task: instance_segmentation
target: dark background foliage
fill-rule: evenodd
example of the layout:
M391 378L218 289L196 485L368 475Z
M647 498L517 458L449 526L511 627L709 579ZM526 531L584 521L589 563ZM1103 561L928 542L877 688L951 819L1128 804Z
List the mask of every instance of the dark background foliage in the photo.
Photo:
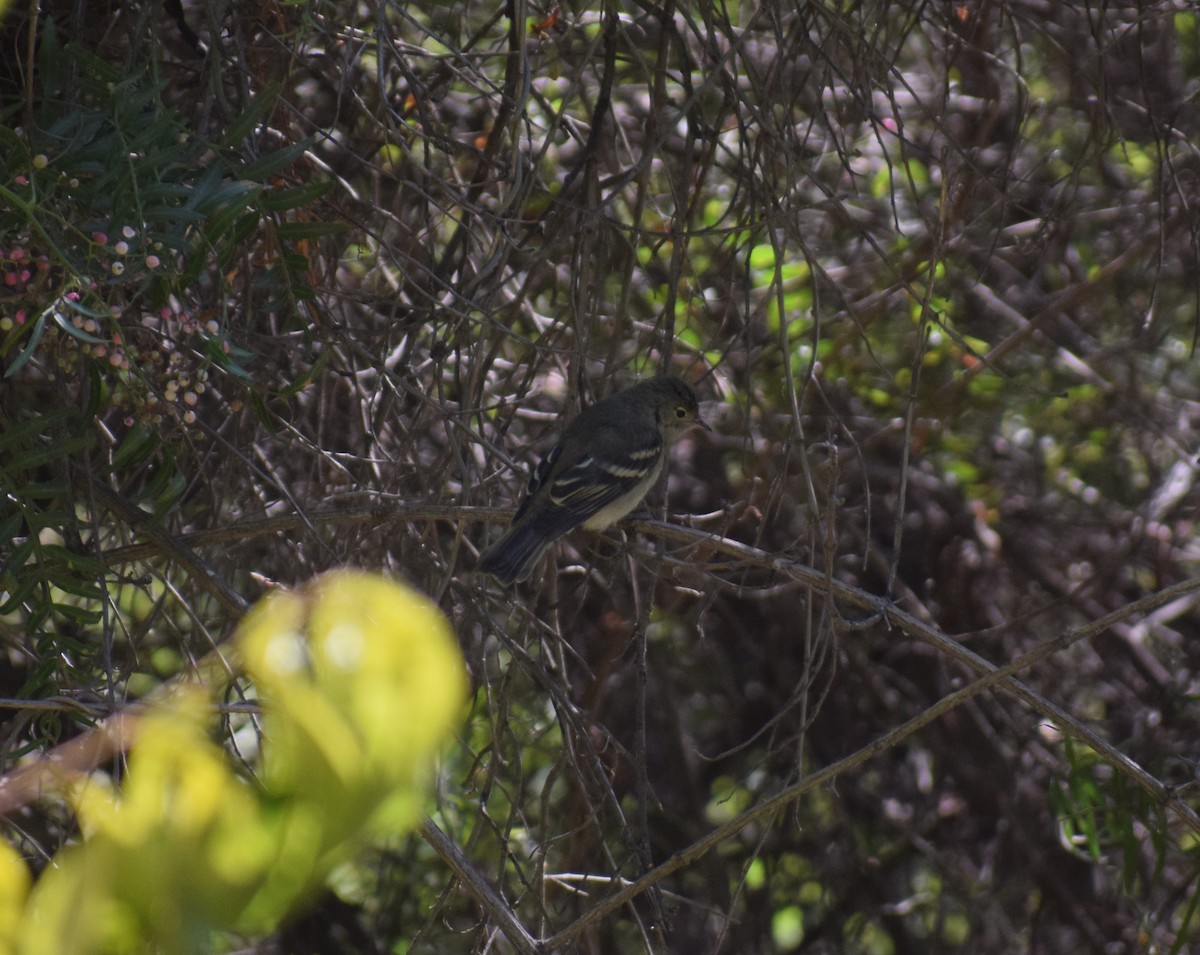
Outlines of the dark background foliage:
M1194 941L1196 702L1196 464L1200 23L1187 3L631 3L202 3L46 4L35 23L22 4L3 19L0 89L0 531L5 756L10 762L73 736L222 643L246 598L342 564L386 569L435 597L459 634L477 692L459 747L446 760L435 818L531 933L583 952L1118 952L1187 950ZM644 520L622 533L570 535L532 580L507 593L470 571L565 414L638 378L667 368L695 383L714 433L681 442L653 510L699 529L689 537ZM512 945L421 839L377 849L264 950L489 951ZM932 632L1000 665L1108 614L1107 625L1016 674L1061 715L993 687L874 749L862 750L971 681L971 666ZM601 901L731 819L848 756L835 778L736 830L609 914ZM10 817L12 839L41 861L71 835L70 822L43 806ZM1130 606L1175 584L1170 600ZM1139 788L1118 750L1146 773Z

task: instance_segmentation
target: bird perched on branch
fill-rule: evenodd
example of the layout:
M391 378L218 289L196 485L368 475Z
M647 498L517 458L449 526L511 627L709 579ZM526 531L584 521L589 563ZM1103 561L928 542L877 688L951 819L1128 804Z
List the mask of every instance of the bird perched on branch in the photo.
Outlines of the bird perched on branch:
M640 503L662 471L671 442L691 428L711 429L700 417L693 388L676 376L663 375L630 387L581 411L535 470L509 531L482 555L478 568L507 584L527 578L549 545L579 525L591 530L603 530L628 514Z

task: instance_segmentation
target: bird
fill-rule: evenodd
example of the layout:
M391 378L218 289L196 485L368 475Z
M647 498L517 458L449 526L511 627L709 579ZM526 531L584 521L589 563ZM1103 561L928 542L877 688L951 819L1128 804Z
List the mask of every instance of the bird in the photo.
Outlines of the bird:
M635 509L661 474L671 442L693 428L712 430L701 418L695 393L689 384L674 375L660 375L625 389L584 409L569 425L535 469L508 531L481 556L477 570L492 575L505 585L527 578L551 543L578 526L591 530L604 530Z

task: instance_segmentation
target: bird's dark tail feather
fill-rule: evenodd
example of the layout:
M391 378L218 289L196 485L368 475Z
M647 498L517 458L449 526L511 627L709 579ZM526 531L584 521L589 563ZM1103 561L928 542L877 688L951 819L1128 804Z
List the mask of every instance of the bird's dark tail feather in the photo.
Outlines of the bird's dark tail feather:
M529 524L512 529L481 556L477 570L494 576L506 585L527 578L540 559L549 543L545 534Z

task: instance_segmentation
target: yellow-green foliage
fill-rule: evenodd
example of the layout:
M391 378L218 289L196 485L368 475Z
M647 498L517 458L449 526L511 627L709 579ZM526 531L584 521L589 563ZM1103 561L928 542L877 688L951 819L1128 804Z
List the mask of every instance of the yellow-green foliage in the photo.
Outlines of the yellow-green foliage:
M324 576L299 592L278 592L259 603L243 621L236 643L263 707L263 757L257 784L236 774L223 751L210 740L211 708L201 688L187 688L137 721L127 772L119 790L98 775L66 787L79 815L83 840L59 854L26 897L27 873L14 851L0 843L0 953L198 952L210 949L215 931L230 930L250 934L267 931L369 835L413 827L419 819L434 756L462 716L466 690L465 669L446 620L431 603L405 587L365 573L341 572Z

